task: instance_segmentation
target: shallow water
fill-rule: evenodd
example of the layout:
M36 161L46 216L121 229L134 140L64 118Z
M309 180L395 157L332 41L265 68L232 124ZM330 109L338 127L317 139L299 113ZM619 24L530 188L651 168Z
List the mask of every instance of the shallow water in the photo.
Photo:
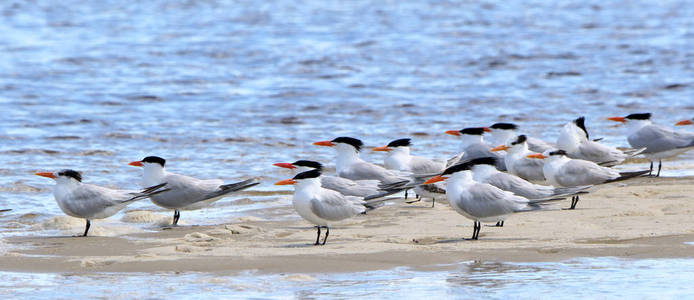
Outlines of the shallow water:
M57 274L39 274L0 272L0 295L10 295L14 298L97 298L106 297L110 299L151 298L167 298L188 299L199 298L202 292L207 297L261 298L285 299L290 298L347 298L362 297L385 299L455 298L516 299L596 298L605 299L678 299L694 296L694 292L690 287L694 259L655 259L633 260L608 258L582 258L559 262L533 263L515 263L470 261L452 265L441 266L446 271L421 271L405 268L367 272L328 274L287 274L265 275L252 272L230 275L195 273L168 273L146 274L137 273Z

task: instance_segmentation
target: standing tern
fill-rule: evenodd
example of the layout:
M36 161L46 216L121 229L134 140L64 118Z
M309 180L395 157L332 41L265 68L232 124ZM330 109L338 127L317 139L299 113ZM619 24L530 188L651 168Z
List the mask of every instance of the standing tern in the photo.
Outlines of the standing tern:
M459 150L464 153L458 162L466 162L476 158L485 157L493 157L497 158L497 168L503 171L507 171L505 164L503 155L497 152L490 152L492 146L485 142L483 136L484 132L490 132L490 129L486 127L478 127L474 128L465 128L458 131L454 130L449 130L444 133L460 137L461 142Z
M429 184L446 180L446 192L449 203L458 213L474 221L474 226L472 240L477 240L479 236L479 232L481 228L481 222L498 222L502 221L509 215L514 213L541 210L544 202L560 200L564 198L532 200L516 195L512 192L504 191L492 185L485 183L480 183L474 180L470 169L471 165L467 162L447 168L442 174L428 180L423 184Z
M564 150L548 150L541 154L532 154L527 156L531 158L545 159L543 170L546 179L552 185L560 187L576 187L590 185L595 185L624 180L642 175L649 172L647 170L631 172L622 172L606 167L600 166L593 162L584 160L568 158ZM574 209L579 200L579 195L574 195L570 209Z
M139 161L133 161L128 164L132 166L143 167L143 178L142 185L147 186L154 185L166 182L168 191L151 197L152 202L157 205L169 209L174 209L173 225L177 225L180 215L180 210L195 210L209 205L216 201L229 195L230 193L242 190L259 184L258 179L250 179L235 183L229 184L223 184L223 181L218 179L202 180L165 171L165 159L155 156L149 156Z
M512 123L495 123L489 127L493 143L497 145L501 145L506 143L510 139L515 139L518 135L516 132L518 126ZM531 137L527 137L528 147L531 151L541 153L546 150L556 148L555 146L542 140L535 138Z
M317 235L315 245L319 245L321 232L321 228L325 228L326 232L322 244L323 246L327 242L330 224L339 221L353 217L366 211L368 202L359 197L350 196L346 196L336 191L321 187L321 172L317 169L308 171L304 172L298 174L292 178L276 182L275 185L295 185L295 190L292 200L293 207L300 216L307 221L315 225L317 231Z
M662 165L662 159L675 156L694 148L694 133L684 132L676 132L672 130L652 123L650 113L636 113L623 117L610 117L608 120L619 122L626 124L628 133L627 139L630 145L635 148L647 148L641 153L651 161L650 169L652 174L654 160L658 160L658 171L655 177L659 177Z
M438 174L444 171L447 164L447 160L432 159L418 156L414 156L410 154L411 139L405 138L392 141L387 146L378 147L371 149L374 151L383 151L387 153L384 163L386 169L409 172L417 175L434 174ZM418 197L427 197L432 199L432 207L434 207L436 197L440 198L445 195L445 191L442 185L434 184L436 185L417 185L414 189Z
M321 141L313 143L312 145L334 147L337 153L336 169L338 176L354 180L377 180L386 185L410 181L408 174L385 169L386 168L364 161L359 157L359 153L363 145L362 141L358 139L349 137L339 137L329 141Z
M473 173L473 179L478 182L490 184L500 189L511 192L517 195L531 200L540 199L545 199L555 197L573 196L584 193L586 189L592 186L583 186L572 188L556 188L552 186L541 185L532 183L517 176L497 170L494 165L495 158L488 157L486 158L480 158L470 161L471 169ZM503 226L503 221L497 224L497 226Z
M613 147L605 145L589 139L589 135L585 126L585 117L580 117L564 125L557 139L557 148L565 150L570 158L581 159L591 161L603 166L612 166L620 164L627 158L637 155L646 149L645 148L637 149L630 149L623 151Z
M39 172L34 174L36 175L54 179L56 183L53 189L53 194L56 201L63 212L70 216L78 218L86 219L86 223L85 230L82 236L86 237L90 228L90 220L107 218L115 214L132 202L156 195L163 192L168 191L168 189L161 189L167 183L161 183L147 188L141 191L120 190L108 188L90 184L82 183L82 177L80 173L71 169L67 169L56 172Z
M495 152L505 150L506 154L504 159L508 172L529 181L544 181L545 179L542 168L543 168L543 161L535 159L528 158L527 155L536 154L528 149L527 137L524 135L520 135L520 136L507 140L506 143L493 148L489 151Z
M377 186L381 183L377 180L353 180L341 177L323 175L320 177L322 187L327 189L334 190L344 195L351 196L365 197L377 194L384 192ZM322 163L306 160L299 160L292 163L276 163L272 165L294 170L296 174L315 169L322 171L323 167Z

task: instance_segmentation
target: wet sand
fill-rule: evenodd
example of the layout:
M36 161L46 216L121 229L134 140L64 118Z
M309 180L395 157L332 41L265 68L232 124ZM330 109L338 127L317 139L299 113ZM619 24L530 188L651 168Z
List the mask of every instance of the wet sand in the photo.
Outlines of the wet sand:
M473 260L524 261L553 261L576 257L609 256L633 258L694 257L694 246L684 243L694 241L694 224L691 217L694 212L694 177L681 178L641 178L622 183L616 183L594 188L590 194L583 195L576 210L560 210L569 205L569 199L557 205L557 210L518 214L508 218L503 228L483 227L478 241L464 240L471 236L473 223L455 212L443 201L437 201L436 207L430 208L430 201L406 204L401 200L394 201L383 207L333 226L326 246L313 246L316 230L303 220L278 222L243 217L228 224L209 226L184 226L142 233L130 233L113 237L100 236L80 237L10 237L3 239L5 251L0 258L0 270L30 272L147 272L170 271L235 272L246 270L256 270L261 273L352 272L407 266L425 269L446 267L434 265ZM74 234L80 233L82 222L74 222Z

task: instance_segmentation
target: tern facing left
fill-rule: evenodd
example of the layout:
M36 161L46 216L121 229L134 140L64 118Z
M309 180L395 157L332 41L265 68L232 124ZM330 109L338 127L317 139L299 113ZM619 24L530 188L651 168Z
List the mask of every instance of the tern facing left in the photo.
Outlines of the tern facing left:
M128 164L134 166L143 167L143 178L142 185L147 186L154 185L166 182L168 184L166 192L151 197L152 202L158 206L170 209L174 209L173 225L177 225L180 215L180 210L193 210L208 206L214 202L229 195L230 193L242 190L260 184L256 179L250 179L235 183L229 184L223 184L222 180L216 179L206 180L202 180L165 171L165 159L155 156L149 156L139 161L134 161Z
M446 192L449 203L458 213L474 221L474 226L472 240L477 240L479 236L479 232L481 228L481 222L489 222L494 223L502 221L509 215L514 213L521 212L534 211L543 209L542 203L550 201L556 201L564 199L562 198L537 200L531 200L500 189L489 184L476 182L473 178L470 163L463 163L448 168L441 174L428 180L423 184L429 184L441 181L446 180Z
M80 173L73 170L67 169L56 172L43 172L35 173L35 175L51 178L55 180L56 184L53 189L53 193L56 201L63 212L70 216L78 218L86 219L86 223L85 230L82 236L87 236L90 226L90 219L102 219L107 218L115 214L132 202L146 198L168 190L162 189L167 183L156 184L141 191L120 190L108 188L90 184L82 183L82 177Z
M492 142L497 145L501 145L507 143L511 139L515 139L518 135L516 132L518 126L512 123L496 123L488 127L492 138ZM527 137L527 141L529 150L535 152L541 153L546 150L555 148L555 146L544 141L536 138L531 137Z
M359 197L347 196L333 190L322 188L320 178L322 173L317 169L304 172L298 174L292 178L276 182L275 185L295 185L295 191L292 200L293 207L300 216L307 221L315 225L317 232L317 237L314 245L319 245L320 240L321 228L326 228L326 233L322 245L325 245L329 234L329 227L331 223L353 217L366 211L366 201Z

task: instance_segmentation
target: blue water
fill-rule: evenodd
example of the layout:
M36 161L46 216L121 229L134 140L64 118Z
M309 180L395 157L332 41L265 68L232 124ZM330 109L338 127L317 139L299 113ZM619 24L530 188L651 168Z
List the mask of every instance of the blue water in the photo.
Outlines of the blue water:
M154 298L198 299L202 295L211 298L271 298L275 299L308 298L332 298L351 299L355 298L404 299L482 298L489 299L556 299L560 298L601 299L680 299L694 296L694 292L691 288L693 260L677 259L657 259L635 260L611 258L576 258L562 262L528 263L478 262L474 261L445 266L446 271L419 271L407 268L343 274L285 274L265 275L252 272L230 275L195 273L167 273L147 274L135 273L59 274L39 274L0 272L0 295L11 296L15 299L44 299L105 298L113 299Z

